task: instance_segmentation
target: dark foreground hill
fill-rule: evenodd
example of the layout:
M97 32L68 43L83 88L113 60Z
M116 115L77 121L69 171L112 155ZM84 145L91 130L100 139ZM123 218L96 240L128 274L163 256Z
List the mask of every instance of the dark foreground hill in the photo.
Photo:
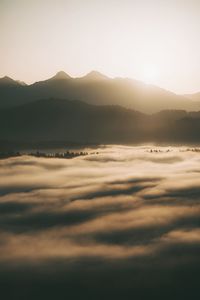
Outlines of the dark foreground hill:
M23 142L31 143L48 142L56 143L63 142L69 142L86 144L113 143L144 143L148 142L177 143L200 143L200 112L187 113L186 111L164 111L152 115L148 115L118 106L98 106L92 105L79 101L72 101L56 99L45 99L38 101L7 109L0 109L0 141L8 141L16 143Z
M141 125L146 123L149 117L141 113L130 110L117 106L98 106L90 105L80 101L73 101L49 99L45 100L41 100L13 108L0 110L0 140L31 141L69 141L85 143L89 142L112 143L119 141L123 142L127 142L131 140L140 141L140 132L142 129Z

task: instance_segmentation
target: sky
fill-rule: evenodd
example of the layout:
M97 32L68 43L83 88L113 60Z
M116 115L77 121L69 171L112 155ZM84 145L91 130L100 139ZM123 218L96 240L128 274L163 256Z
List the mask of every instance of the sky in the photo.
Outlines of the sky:
M52 77L56 72L63 70L73 77L83 76L92 70L97 70L111 77L126 77L133 78L162 87L177 93L191 93L200 91L200 0L194 0L73 0L0 0L0 35L1 39L0 50L0 77L7 76L30 83Z

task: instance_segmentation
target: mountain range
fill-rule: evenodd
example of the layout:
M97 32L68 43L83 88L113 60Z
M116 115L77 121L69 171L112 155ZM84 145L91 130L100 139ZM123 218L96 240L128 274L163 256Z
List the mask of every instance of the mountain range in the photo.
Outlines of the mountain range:
M0 149L9 142L16 144L20 143L37 144L41 142L66 144L71 142L84 144L133 143L143 143L194 144L200 144L200 102L196 95L180 96L151 85L147 85L136 80L119 78L112 79L94 70L82 78L72 78L62 71L47 80L28 85L23 82L14 80L8 77L0 78Z
M16 81L6 76L0 79L0 108L5 108L17 106L31 102L52 97L60 99L77 100L85 102L94 105L119 105L130 109L134 109L146 113L155 113L161 110L172 109L191 111L196 111L200 110L200 97L193 95L178 95L155 86L146 84L136 80L125 78L116 78L112 79L96 71L93 71L83 77L77 78L73 78L61 70L56 75L49 79L42 81L36 82L27 86L24 82Z
M50 98L36 101L11 108L5 108L0 110L0 146L9 141L16 143L23 142L35 144L42 142L47 142L51 143L60 142L63 144L71 142L85 144L103 144L116 143L120 144L135 143L150 143L154 142L158 143L179 144L192 144L200 143L200 112L188 112L181 110L168 110L155 113L151 115L142 113L134 110L115 105L100 106L88 104L78 100L71 100Z

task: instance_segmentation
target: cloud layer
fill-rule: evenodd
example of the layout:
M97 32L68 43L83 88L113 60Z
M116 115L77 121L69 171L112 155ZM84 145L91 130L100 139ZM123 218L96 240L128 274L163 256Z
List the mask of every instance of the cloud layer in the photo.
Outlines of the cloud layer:
M199 256L200 244L200 180L199 176L200 164L200 154L191 151L184 152L182 148L171 148L169 153L163 146L160 152L150 152L148 147L109 146L98 149L99 155L91 154L86 157L79 157L69 160L37 158L27 156L0 160L0 276L4 298L11 299L15 296L21 299L67 299L66 297L77 299L134 299L153 299L162 297L164 299L185 299L197 297L199 291L198 280L200 273L200 260Z

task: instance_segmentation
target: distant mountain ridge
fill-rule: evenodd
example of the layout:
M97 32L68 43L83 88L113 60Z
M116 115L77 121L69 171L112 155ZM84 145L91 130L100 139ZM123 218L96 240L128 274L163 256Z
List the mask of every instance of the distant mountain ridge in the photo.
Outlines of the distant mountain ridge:
M193 101L199 102L200 100L200 92L196 92L198 93L191 94L187 94L184 96L192 100Z
M112 79L96 71L93 71L83 77L77 78L73 78L63 71L59 71L56 75L49 79L42 81L36 82L30 85L25 85L6 77L0 79L0 108L12 107L38 100L39 99L52 97L73 100L80 100L93 105L118 105L148 113L154 113L166 109L174 109L190 111L196 111L200 110L200 101L194 101L185 96L181 96L152 85L145 84L136 80L125 78L116 78Z

